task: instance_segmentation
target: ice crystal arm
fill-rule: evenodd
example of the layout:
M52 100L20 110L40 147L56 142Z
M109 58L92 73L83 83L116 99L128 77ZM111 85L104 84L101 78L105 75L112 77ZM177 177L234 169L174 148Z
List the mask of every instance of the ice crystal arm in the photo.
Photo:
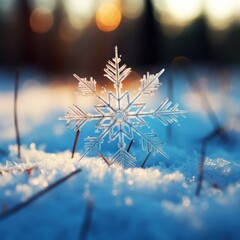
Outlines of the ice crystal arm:
M103 143L104 139L104 138L109 132L113 125L113 124L111 125L107 128L105 130L98 138L96 137L88 137L84 139L85 143L84 149L85 147L85 152L83 154L80 159L81 159L86 156L89 152L93 151L97 151L100 152L101 144Z
M167 97L154 112L153 115L157 117L165 126L169 126L168 125L173 123L174 122L178 122L178 119L180 116L185 117L184 114L187 112L184 110L179 110L178 107L180 105L176 104L171 107L172 103Z
M159 78L165 70L163 68L159 73L155 74L150 74L148 73L145 75L143 77L140 81L141 81L141 86L139 94L137 95L137 99L138 98L143 95L153 95L155 91L159 90L158 89L161 84L159 81Z
M141 87L139 92L136 96L129 104L126 108L127 109L131 107L141 96L146 95L153 95L154 93L158 88L161 84L159 81L159 78L164 71L164 69L163 68L160 72L154 75L155 74L150 74L148 73L145 75L143 77L140 81L141 81Z
M116 163L120 165L125 168L133 167L135 164L136 159L130 155L127 151L122 148L121 147L113 157L112 156L111 163Z
M87 121L90 121L94 119L97 120L102 118L102 116L101 115L97 115L89 114L86 113L77 106L75 105L71 106L73 107L69 107L69 110L64 117L58 118L61 120L66 120L67 122L67 126L73 127L75 131L76 131L80 129L84 126Z
M77 74L73 74L73 75L79 82L79 88L80 92L81 93L87 95L94 95L105 105L110 108L114 111L114 108L103 98L98 94L97 93L96 88L96 84L94 79L92 77L88 82L86 78L80 78ZM85 90L80 90L80 89L84 88L83 89Z
M158 138L156 133L155 132L151 132L151 133L142 134L142 137L140 141L142 145L142 149L145 151L153 153L153 155L157 153L157 152L161 153L164 157L168 158L167 154L163 151L163 144L159 138Z
M116 46L115 48L115 57L111 60L113 61L108 61L104 70L105 74L103 75L106 77L114 83L114 87L116 91L116 95L115 96L112 94L108 94L109 98L111 98L112 95L117 101L117 106L115 106L119 109L121 109L121 99L122 95L121 93L122 85L122 81L130 74L131 70L131 68L127 68L127 67L125 64L120 67L119 63L121 62L121 58L119 57L118 56L118 50ZM112 105L110 100L108 104Z
M129 112L128 116L133 117L140 119L143 117L149 116L152 117L156 117L166 126L173 123L174 122L178 122L178 118L181 117L185 117L185 115L183 115L187 113L187 111L178 109L179 105L180 104L176 104L171 107L172 103L167 97L154 111L145 112L143 111L143 107L138 111L134 113ZM131 105L134 106L138 104L136 104ZM140 106L142 105L140 104L139 104Z
M112 124L108 124L110 125L106 127L108 128L102 128L105 130L101 133L100 138L102 139L107 135L109 134L110 140L112 138L111 135L111 129L115 126L116 122L116 120L115 120L110 123Z
M141 88L142 94L147 95L153 95L155 91L157 91L159 87L162 84L159 81L159 77L161 74L161 72L155 75L153 74L149 74L149 72L147 72L147 74L143 76L144 77L140 80L141 82ZM163 69L162 72L164 71Z
M120 67L119 62L120 64L121 58L118 57L118 51L116 46L115 48L115 57L111 60L113 61L108 61L107 65L106 63L106 68L104 69L105 73L104 76L105 76L114 83L114 87L116 91L117 107L119 109L121 109L121 97L122 81L130 74L131 70L130 68L126 68L126 67L125 63L124 65Z
M102 140L96 137L88 137L84 139L85 143L84 147L85 151L84 152L81 156L79 160L83 159L88 153L93 152L99 152L102 141Z
M84 96L91 96L95 94L96 92L96 81L92 78L91 77L89 81L88 82L87 78L80 78L80 81L79 78L75 73L74 76L75 77L79 80L78 87L78 89L81 95L82 94Z
M115 87L119 84L130 74L131 70L131 68L126 68L126 66L125 64L120 67L119 64L121 60L122 59L118 57L118 51L116 46L115 48L115 57L111 60L113 61L108 61L107 65L106 63L106 67L104 70L105 74L103 75L105 76L115 84Z
M142 149L145 151L151 152L154 154L158 152L164 156L164 157L168 158L167 154L164 151L162 145L163 147L163 144L157 136L157 135L155 132L147 133L146 134L142 133L135 127L131 124L127 123L135 133L139 136L140 136L141 140L140 140L142 145Z

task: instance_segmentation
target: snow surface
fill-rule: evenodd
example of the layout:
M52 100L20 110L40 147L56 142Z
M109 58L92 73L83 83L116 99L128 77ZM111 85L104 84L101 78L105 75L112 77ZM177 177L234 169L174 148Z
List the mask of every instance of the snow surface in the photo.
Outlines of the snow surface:
M87 158L78 161L78 154L72 159L69 151L54 154L45 152L36 148L34 143L28 148L22 148L22 161L18 161L16 146L10 146L10 155L8 163L0 166L0 171L4 172L4 169L25 169L31 167L36 167L31 174L20 172L13 174L5 173L1 178L0 184L1 188L0 199L2 211L9 209L19 202L25 200L33 194L46 187L58 179L77 168L82 167L81 172L22 210L6 219L0 222L0 233L1 239L79 239L81 227L85 214L86 203L90 200L94 202L91 225L87 239L209 239L238 239L240 200L240 181L233 182L224 187L224 192L211 186L206 180L203 191L200 198L194 196L196 185L195 179L186 176L193 174L193 166L184 164L179 168L169 169L156 166L145 169L138 168L124 169L116 165L109 167L101 159ZM224 178L237 178L240 168L239 164L233 164L223 159L207 159L206 176L213 174L224 182Z

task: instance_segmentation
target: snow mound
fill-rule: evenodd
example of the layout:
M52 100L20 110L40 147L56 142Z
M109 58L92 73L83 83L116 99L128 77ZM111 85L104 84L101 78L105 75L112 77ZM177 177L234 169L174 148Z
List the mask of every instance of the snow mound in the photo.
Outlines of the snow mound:
M29 148L23 146L21 162L17 157L17 146L10 146L10 154L7 163L0 166L0 184L1 188L0 195L0 207L2 212L7 210L75 170L81 168L81 172L69 179L14 215L0 222L0 234L2 239L75 239L79 238L82 224L85 218L86 204L90 201L94 203L90 227L87 239L202 239L206 238L213 239L237 239L239 226L240 198L240 184L236 179L236 166L223 159L206 159L206 180L211 175L218 182L227 174L230 179L234 177L234 181L225 181L223 190L214 187L205 180L202 193L198 199L194 196L196 185L196 181L189 181L182 171L155 166L147 169L138 168L124 169L117 165L107 166L103 160L96 158L83 158L80 162L78 153L72 160L70 151L53 154L36 148L35 144L31 144ZM14 231L11 230L14 225Z

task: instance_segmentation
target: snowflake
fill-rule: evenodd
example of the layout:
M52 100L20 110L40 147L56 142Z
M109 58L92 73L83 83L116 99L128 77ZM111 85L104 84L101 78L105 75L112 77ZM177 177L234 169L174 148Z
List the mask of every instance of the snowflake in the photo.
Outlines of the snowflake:
M179 116L183 116L186 111L178 109L178 103L171 107L172 103L167 97L155 110L148 111L144 111L146 103L139 102L139 99L143 96L153 96L161 84L158 79L164 71L164 68L158 74L151 74L147 73L140 81L142 85L136 95L132 100L129 91L122 92L122 83L130 73L131 69L127 68L125 64L120 66L121 59L118 55L118 50L115 46L115 56L112 61L108 61L104 70L106 77L113 82L115 93L107 90L106 99L98 94L96 88L96 81L91 77L89 81L87 78L82 78L75 74L74 77L79 81L78 85L78 89L81 95L86 96L90 96L95 95L100 102L101 103L94 106L96 111L95 114L86 113L76 105L69 107L69 110L64 117L60 118L60 120L66 120L68 125L72 126L76 131L81 129L87 122L94 121L98 121L95 125L96 129L101 134L97 137L88 137L84 139L85 143L85 151L81 157L81 159L91 151L95 151L100 153L102 144L106 136L109 136L109 141L112 142L118 139L118 150L111 159L111 163L117 163L125 167L129 167L134 166L136 160L126 149L126 139L133 140L135 134L139 136L142 147L143 150L154 154L158 152L167 158L167 155L163 149L162 143L155 132L143 133L140 131L140 127L148 125L144 118L149 117L157 118L166 126L174 122L177 122Z

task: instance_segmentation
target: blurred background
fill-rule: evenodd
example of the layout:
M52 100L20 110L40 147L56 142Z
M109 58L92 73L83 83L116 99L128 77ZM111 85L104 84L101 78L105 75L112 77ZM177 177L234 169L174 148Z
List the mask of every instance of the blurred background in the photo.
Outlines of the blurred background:
M219 66L235 66L240 63L240 0L234 0L97 0L0 0L0 28L1 32L0 43L0 68L30 67L49 74L55 73L67 75L76 72L88 76L92 75L96 77L103 75L103 67L108 59L112 58L114 46L118 45L124 60L128 66L147 69L151 66L169 66L176 57L185 56L197 64L211 64Z
M88 113L95 113L94 104L99 103L96 98L84 97L77 93L77 80L71 75L76 72L80 77L95 78L97 82L97 93L107 100L107 90L113 90L112 82L103 76L105 64L114 56L114 46L118 46L123 62L133 69L123 85L123 91L129 90L133 98L137 93L142 75L147 72L156 73L165 68L166 70L160 79L162 85L153 97L139 99L146 103L146 111L154 110L167 97L174 103L179 103L179 108L187 111L186 118L166 128L153 118L146 119L151 129L155 131L163 143L170 160L165 159L158 155L150 157L147 166L163 164L181 166L187 163L195 164L195 170L200 159L205 159L204 153L209 158L222 158L239 165L240 141L240 80L240 0L235 0L0 0L0 146L0 163L7 160L9 146L16 143L16 125L14 119L14 104L18 75L16 69L20 69L17 108L21 146L29 146L33 143L40 149L52 153L71 149L76 133L70 128L66 128L66 122L57 120L69 110L67 106L75 104ZM81 154L84 152L84 137L98 137L95 126L96 121L91 121L82 128L76 151ZM135 135L131 153L138 158L138 167L147 155L142 151L139 137ZM117 139L109 146L109 137L106 135L102 148L103 155L110 158L117 149ZM150 131L146 125L140 132L146 133ZM210 185L214 181L221 182L216 179L210 179ZM197 177L197 171L193 175Z
M57 151L70 148L75 135L74 131L65 127L66 123L57 119L67 111L67 106L82 104L84 109L94 112L93 105L94 101L72 93L77 91L77 81L71 74L76 73L82 77L93 77L97 80L98 90L102 87L111 90L113 85L103 75L103 69L108 60L114 57L114 46L117 45L123 61L133 70L124 83L124 90L129 89L134 96L140 84L139 80L145 72L156 73L163 68L167 69L161 77L162 86L157 94L156 98L148 99L148 103L157 104L166 97L180 104L181 108L188 111L187 118L181 121L183 125L179 129L177 125L161 129L158 123L151 124L158 127L162 140L169 143L179 145L179 149L199 150L199 139L219 138L224 140L215 144L217 151L210 152L219 154L224 147L231 147L236 143L235 136L239 139L240 125L239 93L240 85L240 0L234 0L0 0L0 128L0 149L7 149L9 144L15 143L15 134L13 118L14 81L16 77L16 68L20 68L20 77L18 107L20 131L23 143L28 145L34 142L38 145L44 144L49 151ZM89 127L86 132L82 132L81 141L87 136ZM229 139L221 136L226 133L231 135ZM97 91L106 98L106 92Z

